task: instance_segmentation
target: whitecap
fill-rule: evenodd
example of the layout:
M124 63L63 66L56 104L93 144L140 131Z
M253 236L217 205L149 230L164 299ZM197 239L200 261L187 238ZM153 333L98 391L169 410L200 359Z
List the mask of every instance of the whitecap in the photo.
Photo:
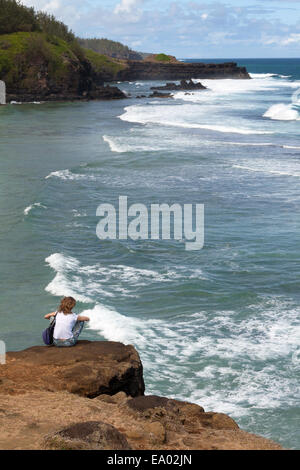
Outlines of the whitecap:
M109 136L105 135L103 135L103 138L104 142L108 143L109 147L112 152L123 153L130 151L130 147L124 144L119 143L119 139L117 138L113 138Z
M136 288L154 283L172 282L181 276L172 270L162 272L123 265L112 265L104 266L100 264L82 266L76 258L59 253L54 253L45 260L56 273L55 278L47 285L46 290L54 295L70 295L83 302L90 302L99 296L107 298L113 298L117 293L127 297L137 297ZM119 285L122 281L122 286Z
M287 145L283 145L283 148L287 149L291 149L300 150L300 146L293 146Z
M300 117L298 112L295 108L294 110L292 104L287 105L282 103L281 104L277 104L273 105L264 113L263 117L265 117L269 118L273 120L290 121L300 120Z
M91 175L76 174L67 169L65 170L55 171L46 176L45 179L54 178L58 178L64 180L72 180L91 179L95 179L95 176Z
M119 116L120 119L129 122L136 122L142 124L152 123L153 124L158 124L168 126L195 129L204 129L224 133L235 133L245 135L256 135L273 134L272 131L254 129L250 129L239 127L209 124L203 124L182 120L181 116L189 111L189 108L180 107L180 115L176 115L174 106L157 107L153 106L146 108L142 106L135 105L124 108L125 113ZM174 120L170 120L170 115L173 115ZM190 106L189 104L184 106Z
M297 172L292 171L288 172L287 171L277 170L265 168L254 167L243 165L233 165L233 168L235 168L249 171L254 172L259 172L272 174L282 176L287 176L300 177L300 171L296 173Z
M145 278L148 283L151 278L158 280L162 274L155 271L120 265L106 266L83 266L76 258L56 253L47 258L47 262L56 273L54 281L47 286L47 290L55 295L70 295L83 302L93 302L93 307L84 309L81 313L91 318L86 328L105 339L134 345L139 352L144 366L148 394L161 394L198 403L210 410L225 412L237 417L249 413L249 408L254 406L259 409L276 408L284 403L294 406L299 396L294 391L298 385L297 379L278 372L277 362L283 360L291 362L292 357L299 345L300 334L298 309L291 307L288 303L276 298L267 299L262 298L259 304L248 307L249 314L237 320L236 311L216 310L213 315L204 311L200 311L187 315L174 315L167 319L150 318L143 315L137 317L127 313L121 313L111 305L97 301L93 288L87 290L86 279L93 278L96 285L95 275L100 271L110 284L114 278L123 275L122 283L127 279L134 284ZM222 387L215 386L222 376ZM180 277L180 270L174 272ZM169 272L171 279L175 273ZM201 271L195 275L203 275Z

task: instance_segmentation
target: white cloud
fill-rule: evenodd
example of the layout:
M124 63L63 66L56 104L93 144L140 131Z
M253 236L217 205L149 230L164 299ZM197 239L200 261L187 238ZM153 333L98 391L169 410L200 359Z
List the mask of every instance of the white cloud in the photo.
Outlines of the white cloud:
M268 37L264 38L263 43L267 45L271 45L288 46L292 44L299 43L300 43L300 34L296 33L293 33L288 36L276 36Z
M121 0L121 2L115 6L114 12L115 14L126 13L130 13L137 8L141 2L141 0Z
M284 39L283 38L282 45L284 45L285 46L294 43L299 43L300 41L300 34L291 34L290 36Z
M287 56L297 56L300 42L300 22L297 17L279 15L283 1L279 2L280 8L272 2L274 9L264 7L267 3L251 5L245 5L236 7L230 0L163 0L49 0L20 0L25 4L53 14L60 20L65 22L77 35L84 37L106 37L126 43L133 47L150 52L165 52L182 57L210 57L277 56L284 50ZM299 0L290 3L296 5Z

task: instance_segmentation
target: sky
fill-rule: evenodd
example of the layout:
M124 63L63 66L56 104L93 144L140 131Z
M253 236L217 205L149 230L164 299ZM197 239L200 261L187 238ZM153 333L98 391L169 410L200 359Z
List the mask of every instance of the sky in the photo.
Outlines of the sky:
M22 0L23 4L51 13L70 27L76 35L83 37L104 37L121 42L138 51L157 53L163 52L174 55L178 58L277 58L300 57L300 0L160 0Z

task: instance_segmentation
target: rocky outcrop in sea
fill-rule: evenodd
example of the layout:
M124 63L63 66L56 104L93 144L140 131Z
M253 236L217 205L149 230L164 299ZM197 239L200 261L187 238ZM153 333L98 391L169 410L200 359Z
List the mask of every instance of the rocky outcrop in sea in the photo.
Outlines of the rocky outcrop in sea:
M166 83L166 85L162 86L151 87L151 90L155 90L176 91L191 91L196 90L194 91L200 90L204 90L208 88L206 87L200 83L195 82L192 80L186 81L188 80L182 80L181 79L180 84L172 83Z

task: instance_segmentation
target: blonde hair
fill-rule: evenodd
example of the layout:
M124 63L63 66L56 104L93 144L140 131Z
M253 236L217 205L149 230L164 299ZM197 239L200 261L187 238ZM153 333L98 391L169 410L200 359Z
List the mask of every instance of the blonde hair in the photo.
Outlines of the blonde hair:
M58 312L62 312L65 314L70 314L72 313L72 309L74 308L76 304L76 300L72 297L64 297L61 301L60 306L59 304Z

